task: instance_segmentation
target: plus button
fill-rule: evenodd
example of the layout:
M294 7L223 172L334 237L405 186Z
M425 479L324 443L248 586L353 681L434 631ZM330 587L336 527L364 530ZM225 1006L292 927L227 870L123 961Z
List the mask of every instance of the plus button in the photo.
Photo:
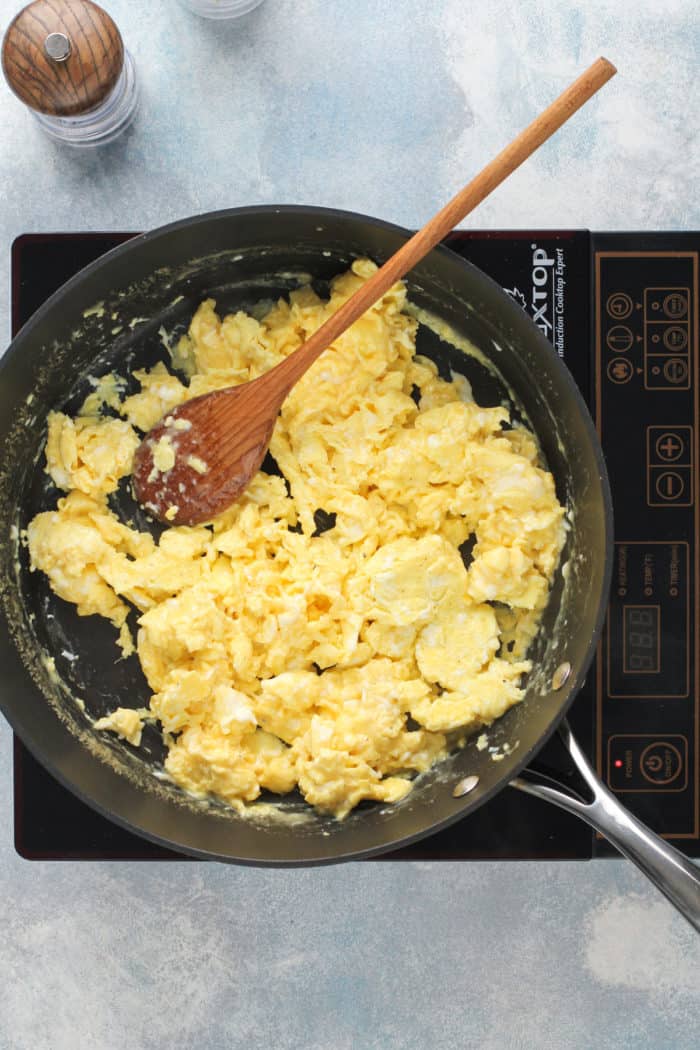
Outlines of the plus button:
M671 459L676 458L676 454L681 451L681 443L676 439L669 436L666 440L659 445L659 449L664 453L666 458Z
M686 451L686 447L684 436L676 431L670 430L661 432L655 442L655 453L657 458L664 463L671 463L680 460Z

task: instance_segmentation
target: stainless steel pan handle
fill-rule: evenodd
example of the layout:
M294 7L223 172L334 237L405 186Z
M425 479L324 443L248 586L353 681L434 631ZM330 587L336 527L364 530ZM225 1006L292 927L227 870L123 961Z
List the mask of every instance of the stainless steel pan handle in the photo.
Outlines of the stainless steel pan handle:
M524 775L510 782L512 787L552 803L578 816L604 835L619 851L639 867L693 926L700 933L700 871L688 858L654 833L620 804L613 794L604 786L592 768L573 735L568 724L565 720L560 727L559 734L576 767L592 792L592 801L587 802L569 793L567 788L550 786L537 780L539 774L529 769L524 771Z

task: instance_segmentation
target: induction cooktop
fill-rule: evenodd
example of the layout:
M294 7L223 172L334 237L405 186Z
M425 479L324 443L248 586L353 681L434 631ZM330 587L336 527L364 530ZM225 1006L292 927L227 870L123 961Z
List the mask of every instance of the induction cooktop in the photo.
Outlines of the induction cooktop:
M491 276L530 315L570 369L595 418L609 468L615 512L614 568L608 615L594 666L569 715L572 727L604 781L629 809L687 854L700 857L700 694L698 681L700 552L698 548L698 276L700 233L603 233L550 231L456 231L446 240L449 247ZM585 859L614 853L604 840L578 819L525 794L507 789L478 810L446 830L382 859ZM186 859L113 825L57 783L15 738L14 747L14 813L16 850L26 859ZM12 322L13 336L49 295L88 263L134 235L130 233L36 233L19 236L12 246ZM566 782L575 780L559 743L553 739L539 755L536 764Z

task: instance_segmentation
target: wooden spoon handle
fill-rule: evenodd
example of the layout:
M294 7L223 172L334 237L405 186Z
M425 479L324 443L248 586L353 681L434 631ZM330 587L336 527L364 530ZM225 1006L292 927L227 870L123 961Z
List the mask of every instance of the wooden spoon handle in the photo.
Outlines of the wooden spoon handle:
M325 349L450 232L467 215L549 138L616 73L616 69L607 59L600 57L505 148L466 186L374 273L354 295L349 299L296 351L274 369L279 373L280 390L289 389Z

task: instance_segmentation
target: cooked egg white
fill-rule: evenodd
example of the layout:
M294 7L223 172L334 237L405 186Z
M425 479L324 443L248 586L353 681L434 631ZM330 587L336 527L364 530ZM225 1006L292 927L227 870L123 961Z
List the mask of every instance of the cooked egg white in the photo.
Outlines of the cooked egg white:
M115 733L136 747L140 746L143 727L143 723L140 713L136 710L128 708L118 708L109 715L94 722L94 729L99 730L107 730Z
M123 384L112 376L75 419L53 412L49 419L46 468L64 494L54 510L37 515L27 529L32 568L46 573L54 591L84 615L100 615L114 623L124 655L134 648L125 620L131 607L139 610L136 650L151 690L150 709L170 746L165 768L178 785L198 796L216 796L241 809L264 790L284 794L297 787L312 806L341 818L363 799L397 802L410 791L413 778L446 755L451 740L488 725L521 699L527 647L536 631L563 543L563 511L531 433L510 424L507 409L479 407L462 376L445 382L431 361L415 355L416 320L406 312L405 288L399 283L327 350L287 397L272 438L271 452L285 478L260 472L238 502L205 526L167 528L158 542L117 520L106 499L130 470L139 435L188 398L257 377L291 353L376 270L362 259L333 283L328 303L306 286L273 306L260 321L241 312L220 319L211 300L201 304L177 349L177 360L188 362L186 385L162 364L135 373L142 391L119 401ZM142 721L138 712L122 708L94 724L139 746ZM172 448L158 448L157 469L171 468ZM470 539L473 557L467 569L458 548ZM119 411L121 419L97 415L102 401Z

